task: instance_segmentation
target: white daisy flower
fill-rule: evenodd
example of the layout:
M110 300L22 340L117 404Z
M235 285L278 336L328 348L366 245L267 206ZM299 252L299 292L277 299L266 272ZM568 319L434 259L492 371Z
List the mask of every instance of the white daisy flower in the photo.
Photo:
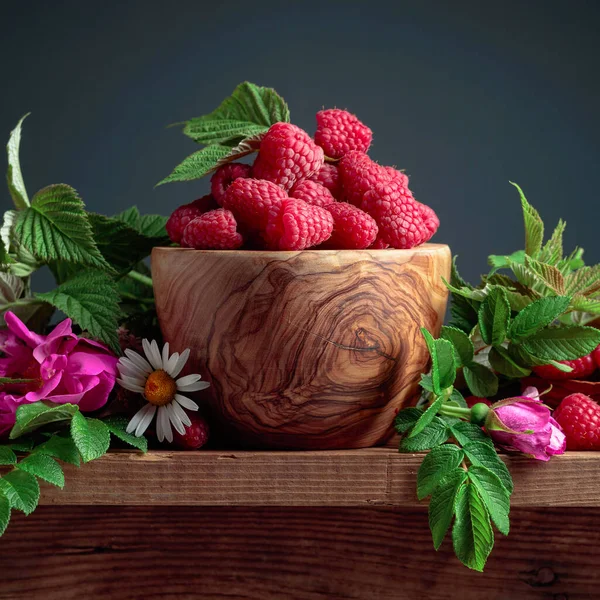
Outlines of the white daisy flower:
M180 354L175 352L169 357L169 343L165 344L161 352L156 341L149 342L146 338L142 342L146 358L130 349L125 350L125 357L120 358L117 365L120 376L116 381L125 389L142 394L148 403L133 416L126 429L127 432L139 437L145 432L157 412L157 437L161 443L164 439L173 442L172 425L179 434L185 434L185 425L190 426L191 422L184 409L198 411L198 405L180 392L196 392L207 388L211 384L200 381L201 375L193 374L176 379L188 360L190 350L186 349Z

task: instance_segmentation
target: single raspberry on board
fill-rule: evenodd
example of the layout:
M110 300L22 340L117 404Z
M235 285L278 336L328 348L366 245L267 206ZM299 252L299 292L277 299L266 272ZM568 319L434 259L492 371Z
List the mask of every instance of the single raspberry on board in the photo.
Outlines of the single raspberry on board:
M344 110L338 109L328 109L320 111L316 114L317 128L315 135L315 141L324 151L326 156L333 158L340 158L351 151L358 151L366 153L372 141L372 131L354 115Z
M246 178L250 177L251 169L250 165L239 163L229 163L222 166L215 172L211 178L211 192L217 203L221 206L223 205L223 198L228 187L238 178Z
M554 412L553 417L563 429L566 437L568 450L600 450L600 406L589 397L579 392L566 397Z
M589 355L573 360L557 361L572 368L571 372L564 372L551 365L538 366L533 368L534 373L540 377L550 380L583 379L590 376L597 368L593 355Z
M429 233L422 218L420 205L414 199L410 191L397 180L393 180L387 183L377 184L363 196L362 209L369 213L377 222L382 239L395 248L404 249L412 248L420 244L428 237Z
M303 130L296 126L289 123L280 122L272 125L261 141L258 155L252 168L253 177L270 181L289 191L298 180L309 178L321 169L324 163L323 149L316 145L310 136Z
M223 201L223 207L231 211L243 226L253 231L265 231L268 219L269 211L272 207L280 205L283 201L288 199L288 194L280 187L274 183L264 180L240 178L234 181L227 189Z
M171 241L175 243L180 243L182 238L184 229L190 221L204 213L218 207L212 195L206 195L188 204L183 205L177 208L171 215L166 224L166 231Z
M228 210L220 208L203 214L189 222L184 231L182 241L183 246L196 249L220 249L222 250L239 248L243 244L243 239L241 234L237 232L237 224L235 219L233 213Z
M376 222L370 215L349 203L337 202L326 207L326 209L332 214L334 223L332 235L325 243L323 247L335 249L363 249L371 246L377 237L378 229Z
M181 434L173 429L173 444L179 448L186 450L196 450L207 444L209 437L209 426L205 419L200 415L193 413L187 413L191 422L191 426L185 426L185 434Z
M427 236L424 238L422 244L430 240L437 231L438 227L439 229L440 222L438 217L434 210L430 207L417 201L421 212L421 217L423 221L424 227L427 232Z
M316 206L324 207L335 202L335 199L327 188L313 180L303 179L295 184L291 190L289 195L291 197L299 199Z
M329 163L324 163L320 170L309 179L321 184L329 190L335 199L340 200L341 198L341 192L338 168L335 164Z
M269 218L264 238L269 249L276 250L302 250L320 244L329 238L333 229L333 216L325 209L294 198L289 198L280 205L273 207L269 212Z
M342 158L338 165L340 182L342 190L343 199L360 208L364 194L371 189L378 183L385 183L391 180L392 176L391 172L373 161L364 153L357 151L351 151Z

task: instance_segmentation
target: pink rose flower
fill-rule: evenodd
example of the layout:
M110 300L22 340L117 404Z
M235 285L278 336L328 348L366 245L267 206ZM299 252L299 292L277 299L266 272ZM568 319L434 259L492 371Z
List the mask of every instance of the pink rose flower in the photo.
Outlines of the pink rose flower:
M0 330L0 377L33 380L26 383L0 385L0 436L10 430L14 424L16 409L22 404L45 400L60 404L69 403L78 405L81 411L93 411L102 407L107 401L117 376L117 357L103 344L77 336L72 332L70 319L63 320L47 337L31 332L11 311L3 315L8 329Z
M500 401L492 405L486 417L485 427L494 442L506 449L520 452L542 461L548 461L551 456L564 453L566 448L566 439L561 427L551 416L551 410L541 402L537 388L530 387L525 390L523 396Z

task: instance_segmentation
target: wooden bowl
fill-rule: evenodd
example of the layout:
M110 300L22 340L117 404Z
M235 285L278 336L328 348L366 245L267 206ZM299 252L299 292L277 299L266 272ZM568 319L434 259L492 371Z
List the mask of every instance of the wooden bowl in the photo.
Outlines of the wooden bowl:
M449 276L451 256L447 245L427 244L413 250L312 250L297 252L247 251L206 251L177 248L155 248L152 253L152 268L157 311L163 335L173 351L192 349L186 372L200 373L212 386L199 397L209 400L213 413L234 432L236 440L255 447L310 449L359 448L383 444L393 432L393 420L396 410L416 402L420 375L427 367L428 353L419 328L424 326L437 336L444 317L448 292L441 279Z

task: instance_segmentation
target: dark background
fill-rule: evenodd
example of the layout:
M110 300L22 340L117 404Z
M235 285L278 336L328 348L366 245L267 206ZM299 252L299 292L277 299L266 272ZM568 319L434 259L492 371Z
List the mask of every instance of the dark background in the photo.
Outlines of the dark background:
M507 181L518 181L551 228L561 215L568 221L566 247L584 245L588 262L600 261L600 248L597 242L600 80L599 58L600 1L398 2L279 2L254 0L205 3L197 1L51 2L1 2L0 13L0 49L2 80L0 132L5 140L22 113L32 112L25 125L21 159L29 195L46 184L64 182L76 187L90 209L110 214L136 203L142 211L166 213L206 192L208 181L152 187L196 146L168 124L209 112L244 79L276 88L289 102L293 122L314 133L314 113L322 107L347 107L374 130L373 158L408 170L415 196L436 209L443 223L434 240L450 244L466 277L473 280L485 270L488 253L506 253L522 247L522 224L517 193ZM7 190L1 194L3 210L11 205Z

